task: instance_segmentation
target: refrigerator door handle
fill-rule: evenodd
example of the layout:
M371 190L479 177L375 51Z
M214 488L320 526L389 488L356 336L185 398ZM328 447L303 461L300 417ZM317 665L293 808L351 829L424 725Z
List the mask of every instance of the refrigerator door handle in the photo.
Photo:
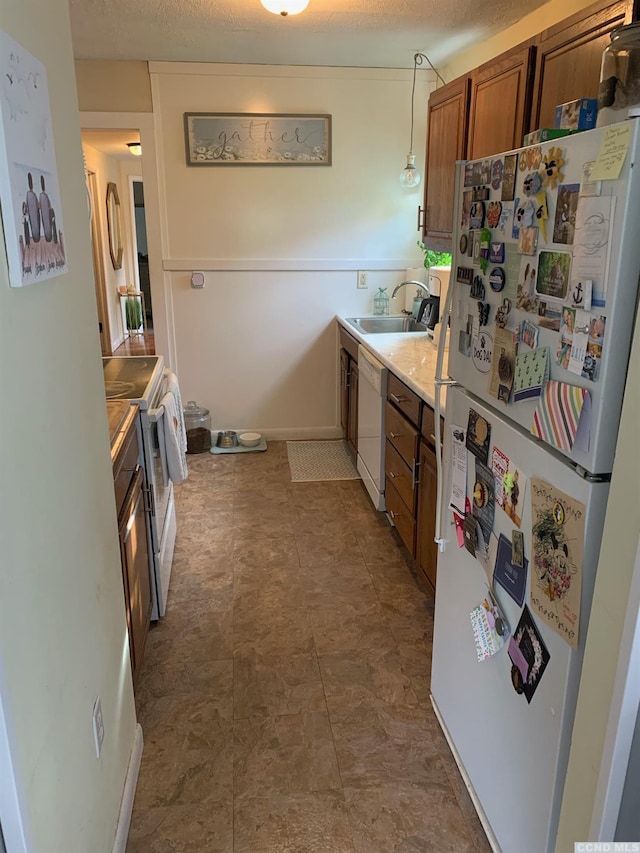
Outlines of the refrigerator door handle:
M438 344L435 375L435 386L434 390L435 402L434 412L435 418L435 449L437 469L437 483L436 526L434 540L437 544L440 552L444 551L448 541L444 534L444 507L443 448L441 430L442 409L441 404L441 387L446 386L453 386L458 384L443 376L444 353L451 312L455 279L449 285L441 319L442 328ZM464 177L464 161L457 161L454 202L454 211L458 210ZM455 215L452 239L454 246L458 245L459 218Z

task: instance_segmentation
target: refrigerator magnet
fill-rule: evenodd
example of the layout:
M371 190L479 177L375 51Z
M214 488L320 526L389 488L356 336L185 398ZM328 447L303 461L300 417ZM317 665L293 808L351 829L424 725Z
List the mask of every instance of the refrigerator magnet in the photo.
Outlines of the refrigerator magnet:
M480 532L477 537L476 552L482 544L481 551L486 551L493 530L495 509L494 494L494 478L492 470L476 458L475 467L475 482L473 498L472 511L480 527ZM478 499L486 501L479 506Z
M488 460L491 429L491 424L475 410L470 408L469 412L466 439L466 447L474 456L486 465Z
M516 176L518 154L512 155L506 155L504 159L503 176L501 198L502 201L513 201L515 192Z
M502 184L504 167L502 159L497 159L493 161L491 173L491 185L492 189L496 190L500 189L501 184Z
M526 592L526 583L527 573L524 558L522 566L517 565L512 559L512 544L505 535L500 534L494 572L494 581L499 584L521 608L524 604Z
M523 183L523 191L526 196L534 196L541 190L542 184L542 176L537 172L532 172L525 176Z
M489 373L491 366L493 346L493 337L484 329L481 333L478 328L478 333L472 335L471 352L472 362L475 368L480 372L485 374Z
M538 260L538 269L536 291L539 295L558 300L565 300L568 292L571 262L571 254L567 252L561 252L541 251Z
M544 188L555 190L558 184L562 182L564 175L562 171L565 165L563 148L552 146L548 150L542 159L543 183Z
M475 201L471 203L470 216L470 228L477 230L484 228L485 216L485 206L484 201Z
M511 561L512 565L522 568L525 568L524 549L524 534L519 530L512 530L511 555Z
M489 228L497 228L502 210L502 203L499 201L490 201L487 208L487 223Z
M525 605L512 639L519 653L514 653L515 649L509 643L508 654L518 671L522 679L522 690L528 703L531 702L550 659L550 654L534 622L529 608ZM526 663L526 677L522 673L524 667L521 660L520 654Z
M473 278L473 269L468 267L458 266L456 269L456 282L467 285L471 285Z
M492 240L490 246L489 261L493 264L503 264L505 259L505 246L504 242L496 241Z
M460 236L459 243L459 250L462 255L466 255L468 247L468 234L463 232Z
M519 230L518 245L518 250L520 254L531 256L535 255L537 250L538 232L538 227L525 227L521 226Z
M503 290L505 283L505 274L503 269L499 267L496 267L491 270L489 277L489 283L492 291L499 292Z

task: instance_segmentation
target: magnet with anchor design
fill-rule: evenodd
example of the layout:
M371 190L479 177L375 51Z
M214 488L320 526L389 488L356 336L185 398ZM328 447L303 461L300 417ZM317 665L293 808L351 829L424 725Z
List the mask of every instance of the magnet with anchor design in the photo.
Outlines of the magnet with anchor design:
M505 274L502 268L496 267L491 270L489 277L489 284L493 292L500 292L504 288L505 282Z

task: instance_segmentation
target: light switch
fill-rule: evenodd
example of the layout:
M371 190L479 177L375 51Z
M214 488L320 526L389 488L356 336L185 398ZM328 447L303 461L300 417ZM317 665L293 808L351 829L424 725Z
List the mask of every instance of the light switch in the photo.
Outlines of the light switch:
M205 280L204 273L200 272L193 272L191 276L191 287L195 289L200 289L204 288Z

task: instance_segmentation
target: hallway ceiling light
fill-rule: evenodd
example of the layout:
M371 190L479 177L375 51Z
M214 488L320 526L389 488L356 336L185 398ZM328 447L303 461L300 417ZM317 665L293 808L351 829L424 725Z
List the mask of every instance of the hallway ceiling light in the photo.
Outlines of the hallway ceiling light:
M275 14L278 14L284 17L297 14L303 11L308 6L309 0L260 0L265 9Z
M131 153L137 156L141 156L142 152L141 147L141 142L130 142L126 144Z
M426 55L420 52L416 52L414 57L413 77L411 99L411 117L410 148L407 157L407 164L401 173L399 179L402 187L410 189L419 186L421 179L420 173L415 165L415 156L412 151L413 145L414 115L415 86L416 82L416 73L418 65L422 65L425 60L443 84L445 82Z

